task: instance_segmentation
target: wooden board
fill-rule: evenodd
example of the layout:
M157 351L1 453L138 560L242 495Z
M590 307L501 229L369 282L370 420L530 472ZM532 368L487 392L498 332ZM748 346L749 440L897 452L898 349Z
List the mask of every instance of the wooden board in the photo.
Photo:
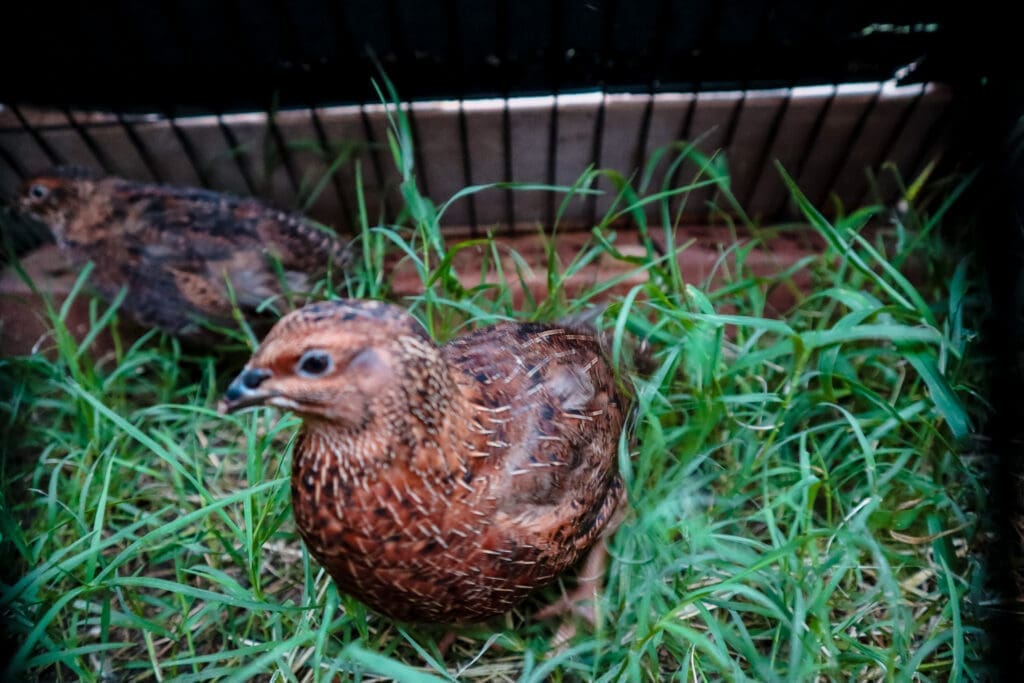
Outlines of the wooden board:
M685 142L724 163L731 179L731 190L751 217L766 222L797 217L774 164L781 163L813 201L826 209L877 200L890 201L898 194L894 173L882 172L878 186L869 188L867 178L890 165L906 181L944 151L953 91L936 85L900 87L890 82L800 87L760 91L636 94L581 93L531 97L404 103L415 138L415 171L421 190L438 206L467 185L505 182L572 185L589 165L612 169L645 185L648 194L702 180L694 160L674 163ZM77 164L138 179L206 186L239 194L257 194L284 208L299 208L344 233L358 229L355 167L361 170L361 190L370 223L394 221L402 204L401 176L388 146L388 118L385 106L375 104L280 111L272 119L264 112L170 118L166 113L124 116L103 112L72 112L0 106L0 193L9 195L24 176L56 163ZM442 226L451 233L483 232L512 233L526 226L551 224L565 195L492 188L458 201L443 215ZM605 195L576 197L561 210L560 229L588 229L615 201L611 183L605 178L594 185ZM688 222L707 222L710 208L730 209L726 196L715 187L702 187L672 200L671 221L679 210ZM659 225L664 217L656 203L644 206L648 222ZM307 201L313 187L321 188L314 201Z
M9 356L52 351L54 344L42 302L11 268L0 273L0 355ZM699 286L717 286L722 280L721 261L730 264L733 240L728 229L697 226L683 232L695 242L677 256L686 281ZM504 273L514 273L513 250L529 267L523 288L513 276L508 283L515 306L522 306L527 289L538 301L547 295L546 261L548 237L536 232L499 237L495 239L496 251L502 256ZM572 296L614 278L623 278L614 286L604 291L594 301L604 301L624 294L635 285L646 281L648 274L635 272L635 265L600 256L573 275L566 283L566 291ZM59 249L50 243L21 258L21 265L40 290L50 295L59 307L71 290L78 273L67 266ZM745 260L757 276L768 276L786 269L808 254L808 248L792 239L780 238L770 243L768 248L756 249ZM422 292L420 279L413 266L398 253L393 253L385 265L394 297L414 296ZM485 247L461 250L455 264L457 275L466 287L479 284ZM81 340L89 330L89 297L83 294L74 302L67 320L68 328ZM569 263L591 238L586 232L558 234L556 247L562 263ZM617 233L615 245L625 255L641 256L644 248L637 232L623 229ZM781 314L793 304L793 293L781 287L770 292L768 314ZM806 289L810 282L810 273L803 269L794 275L794 282ZM110 348L110 339L102 337L93 351L101 354ZM129 338L143 331L129 324L125 330ZM497 282L492 268L486 282Z

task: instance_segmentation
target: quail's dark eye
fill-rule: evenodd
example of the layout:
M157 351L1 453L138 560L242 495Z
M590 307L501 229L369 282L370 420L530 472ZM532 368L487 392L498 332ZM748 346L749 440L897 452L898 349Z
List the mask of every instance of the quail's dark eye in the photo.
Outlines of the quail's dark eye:
M333 366L333 359L328 353L318 350L312 350L306 352L301 356L297 365L298 374L311 377L320 376L329 371Z
M29 189L29 194L32 198L39 199L45 198L49 193L49 188L42 184L32 184Z

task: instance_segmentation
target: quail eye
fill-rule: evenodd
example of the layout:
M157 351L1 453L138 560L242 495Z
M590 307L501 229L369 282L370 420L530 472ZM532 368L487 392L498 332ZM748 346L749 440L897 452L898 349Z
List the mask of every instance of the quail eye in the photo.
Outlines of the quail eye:
M49 193L49 189L47 186L40 184L33 184L29 189L29 194L32 198L39 199L45 198Z
M320 376L329 371L333 366L333 359L328 353L318 350L312 350L306 352L301 356L297 365L298 374L311 377Z

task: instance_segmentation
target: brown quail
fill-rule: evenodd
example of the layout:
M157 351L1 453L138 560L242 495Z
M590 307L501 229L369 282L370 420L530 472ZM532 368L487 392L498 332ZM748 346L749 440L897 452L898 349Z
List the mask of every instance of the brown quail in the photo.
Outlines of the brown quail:
M58 167L25 180L20 190L16 208L46 224L71 263L78 268L91 260L95 266L89 281L108 301L127 288L121 310L141 325L156 327L174 335L200 340L213 338L210 327L234 327L231 294L244 315L263 332L275 318L259 310L260 304L286 290L301 293L330 267L341 269L349 258L344 243L297 214L280 211L260 201L202 189L143 183L95 173L75 167Z
M293 454L291 489L296 525L312 555L324 565L341 589L388 616L406 621L448 623L479 621L510 609L534 590L549 583L596 544L623 498L623 484L617 472L617 449L627 407L593 331L545 324L503 323L458 337L439 348L415 319L398 306L372 301L345 300L311 304L280 319L227 391L221 409L231 412L251 405L270 405L295 412L304 420Z

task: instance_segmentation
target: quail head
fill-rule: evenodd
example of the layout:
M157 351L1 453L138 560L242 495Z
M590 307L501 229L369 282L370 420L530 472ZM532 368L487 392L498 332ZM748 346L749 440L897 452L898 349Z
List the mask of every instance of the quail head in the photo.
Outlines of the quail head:
M475 331L438 346L414 318L397 306L373 301L343 300L311 304L280 319L227 390L221 409L231 412L252 405L268 405L295 412L304 421L293 453L291 487L296 525L311 554L324 566L341 588L386 615L407 621L449 623L478 621L506 611L571 566L599 541L624 495L617 469L617 450L626 410L625 400L593 331L556 325L505 323Z
M15 205L24 213L46 224L73 265L95 264L89 281L106 300L115 297L124 287L127 291L120 310L142 325L157 327L173 335L199 340L213 339L212 327L234 327L232 299L255 327L265 330L275 318L260 308L269 299L287 292L303 293L325 271L344 267L349 257L346 245L329 232L319 229L300 215L281 211L260 201L201 189L137 182L73 167L58 167L25 180Z

